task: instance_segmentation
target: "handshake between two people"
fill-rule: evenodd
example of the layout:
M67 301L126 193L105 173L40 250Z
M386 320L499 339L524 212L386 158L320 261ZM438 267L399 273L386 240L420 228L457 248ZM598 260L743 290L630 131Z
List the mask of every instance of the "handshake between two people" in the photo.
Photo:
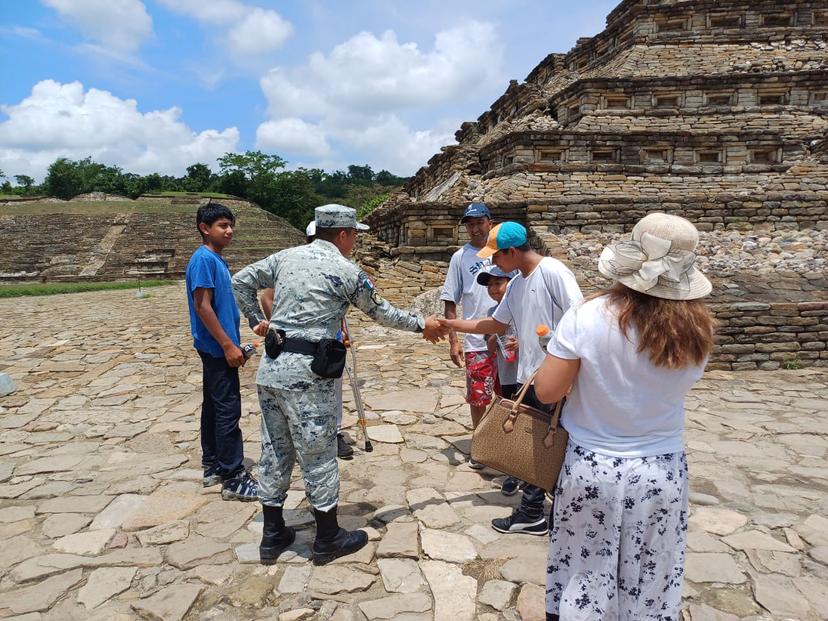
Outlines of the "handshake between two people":
M444 325L444 319L440 318L435 315L432 315L425 318L425 326L422 332L423 338L433 344L435 344L447 338L452 331L450 327Z
M425 319L425 328L423 331L423 338L432 343L437 343L444 340L452 335L456 331L466 332L467 331L474 331L480 333L487 333L477 329L478 327L471 322L455 319L449 319L432 315Z
M436 343L445 339L450 336L456 331L473 331L477 332L476 326L471 325L475 322L468 322L460 320L441 317L432 315L426 318L426 325L423 331L423 338L432 343Z

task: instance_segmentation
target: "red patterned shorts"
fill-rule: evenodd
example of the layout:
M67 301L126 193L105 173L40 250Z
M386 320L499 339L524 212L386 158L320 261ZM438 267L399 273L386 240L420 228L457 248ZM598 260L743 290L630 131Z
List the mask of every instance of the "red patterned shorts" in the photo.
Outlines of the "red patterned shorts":
M485 351L469 352L464 354L465 359L466 379L467 389L466 400L469 405L481 407L487 405L492 401L496 372L496 357Z

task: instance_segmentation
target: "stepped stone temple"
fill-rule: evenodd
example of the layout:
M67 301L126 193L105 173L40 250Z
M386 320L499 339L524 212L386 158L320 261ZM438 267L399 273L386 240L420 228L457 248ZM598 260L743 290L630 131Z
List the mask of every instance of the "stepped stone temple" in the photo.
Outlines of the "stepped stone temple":
M710 367L736 370L828 365L828 277L828 0L623 0L608 17L605 31L580 41L567 53L551 53L520 83L512 81L503 95L475 121L463 123L455 135L458 144L443 147L412 180L369 218L377 238L366 244L367 266L398 301L440 285L451 252L467 240L458 220L466 203L485 200L497 220L514 219L527 224L534 244L542 251L560 258L574 268L586 291L607 285L597 272L596 260L603 244L628 234L633 224L648 212L662 211L687 217L702 231L700 266L716 284L711 302L720 322L719 346Z
M142 196L137 201L95 193L64 201L53 199L18 200L0 203L0 224L4 240L0 247L0 281L115 280L138 278L183 278L189 257L200 243L194 217L198 206L212 200L226 204L236 215L237 223L233 243L224 254L231 270L235 271L278 250L305 242L304 234L282 219L244 200L203 198L198 196Z

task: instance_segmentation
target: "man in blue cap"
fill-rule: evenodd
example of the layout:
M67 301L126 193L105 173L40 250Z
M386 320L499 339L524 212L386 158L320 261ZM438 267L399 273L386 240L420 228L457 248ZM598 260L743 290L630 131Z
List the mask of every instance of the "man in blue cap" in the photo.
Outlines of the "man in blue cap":
M451 258L445 282L440 298L444 303L444 316L449 319L456 318L457 303L462 302L463 318L469 320L484 317L495 302L489 295L486 288L477 283L477 275L492 263L487 259L481 259L476 254L484 247L492 226L490 211L483 202L474 202L467 206L461 220L469 237L469 242L455 252ZM473 428L477 426L493 396L496 368L496 359L488 350L485 337L475 334L466 334L462 347L453 331L449 336L451 361L458 367L465 367L466 379L466 400L469 405ZM468 464L473 470L484 467L470 458Z
M366 274L348 258L357 242L357 232L369 228L357 222L355 210L341 205L327 205L316 208L316 239L311 243L284 250L242 269L232 279L237 305L258 333L266 332L266 355L262 356L256 380L265 431L259 470L259 498L263 505L264 521L260 553L262 564L274 564L282 552L294 541L295 531L284 523L283 509L295 460L299 462L317 528L312 550L314 564L321 565L358 550L367 543L367 534L362 530L348 531L339 527L337 513L339 498L339 476L337 463L335 378L341 377L345 359L345 347L335 338L351 303L377 322L388 327L421 333L425 339L435 343L447 334L434 317L426 318L394 307L381 297ZM263 315L256 296L258 289L274 288L273 309L269 322Z

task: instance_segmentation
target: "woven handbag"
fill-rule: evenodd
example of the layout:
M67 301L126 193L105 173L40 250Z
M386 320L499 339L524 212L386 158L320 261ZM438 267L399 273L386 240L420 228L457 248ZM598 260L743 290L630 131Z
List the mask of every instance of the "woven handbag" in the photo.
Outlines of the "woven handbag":
M565 456L568 434L559 422L563 399L558 402L552 414L522 403L535 375L524 384L514 401L496 397L473 432L471 450L472 458L482 464L545 490L554 489Z

